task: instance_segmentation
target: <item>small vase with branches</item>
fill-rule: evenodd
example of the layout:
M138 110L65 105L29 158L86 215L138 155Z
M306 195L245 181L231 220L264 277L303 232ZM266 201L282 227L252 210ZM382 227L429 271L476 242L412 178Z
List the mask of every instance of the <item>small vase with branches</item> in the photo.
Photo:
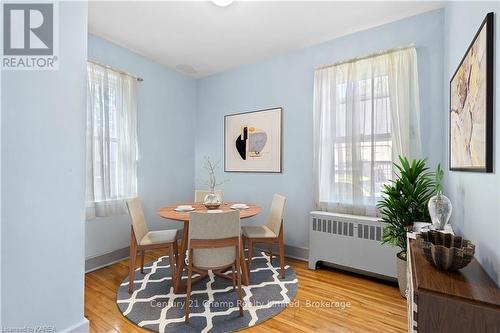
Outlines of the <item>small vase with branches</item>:
M216 174L218 169L220 165L220 161L214 162L209 157L205 157L203 167L208 173L208 179L204 183L209 189L210 193L205 196L204 201L204 205L209 209L217 209L222 203L220 199L215 192L216 187L221 185L228 181L226 180L218 181Z

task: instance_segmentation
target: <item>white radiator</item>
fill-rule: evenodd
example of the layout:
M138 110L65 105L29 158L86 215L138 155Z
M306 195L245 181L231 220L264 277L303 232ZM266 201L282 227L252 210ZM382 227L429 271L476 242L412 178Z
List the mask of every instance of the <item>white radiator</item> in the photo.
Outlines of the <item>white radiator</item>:
M383 278L396 278L396 255L398 248L380 243L383 236L383 225L374 217L369 217L325 212L319 211L312 211L310 215L309 238L309 269L315 269L319 261L332 264L337 267L343 268Z

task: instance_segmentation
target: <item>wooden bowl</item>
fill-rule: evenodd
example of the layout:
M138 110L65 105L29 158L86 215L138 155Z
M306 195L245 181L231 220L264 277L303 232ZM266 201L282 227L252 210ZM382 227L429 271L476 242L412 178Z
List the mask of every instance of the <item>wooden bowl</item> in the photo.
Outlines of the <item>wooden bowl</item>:
M468 265L474 256L475 246L471 241L463 239L462 237L447 233L432 230L427 232L423 232L417 235L417 240L423 251L424 258L440 270L451 271L455 271Z

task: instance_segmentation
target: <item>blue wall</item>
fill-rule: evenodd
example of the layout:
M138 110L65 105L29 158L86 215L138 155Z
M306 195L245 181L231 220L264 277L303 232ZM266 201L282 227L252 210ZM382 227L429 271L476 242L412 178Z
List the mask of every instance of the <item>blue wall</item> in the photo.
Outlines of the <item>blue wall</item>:
M143 78L144 82L138 82L138 135L139 153L138 176L138 191L142 201L148 223L151 229L158 229L170 227L182 227L178 224L157 217L156 210L166 203L191 200L193 196L194 160L194 139L196 96L196 80L166 68L132 52L90 34L88 42L88 58L126 71ZM91 257L127 247L129 243L130 223L128 217L124 215L107 218L97 218L86 223L86 257Z
M445 109L449 111L449 81L456 69L483 20L488 12L495 12L495 69L494 88L496 93L495 100L495 115L494 174L484 174L461 172L448 172L445 178L447 182L446 191L452 202L454 209L452 216L452 223L456 231L463 234L476 244L476 256L493 279L500 285L500 177L498 171L500 167L500 146L499 142L500 118L500 99L498 94L500 82L500 61L498 18L500 7L499 2L448 2L445 11L445 25L444 90L443 98ZM445 118L446 138L448 138L448 112L444 112ZM444 162L449 160L447 152L443 157Z
M433 166L441 162L446 144L443 131L443 87L442 83L443 69L443 10L437 10L336 39L329 42L204 78L198 81L195 165L196 179L205 179L205 172L201 167L204 155L223 160L223 115L278 106L283 106L283 174L249 174L227 173L223 175L231 181L222 186L226 199L258 203L264 207L264 212L251 223L264 223L273 193L278 192L288 197L285 220L286 245L308 248L308 214L312 209L312 193L313 189L312 168L313 163L312 140L313 74L316 67L394 47L416 44L418 57L422 139L423 152Z
M59 331L78 326L82 329L87 325L83 315L84 270L85 164L87 18L87 2L60 2L59 7L59 71L3 71L1 76L1 153L1 207L2 236L1 243L2 284L1 311L2 327L22 327L53 326Z

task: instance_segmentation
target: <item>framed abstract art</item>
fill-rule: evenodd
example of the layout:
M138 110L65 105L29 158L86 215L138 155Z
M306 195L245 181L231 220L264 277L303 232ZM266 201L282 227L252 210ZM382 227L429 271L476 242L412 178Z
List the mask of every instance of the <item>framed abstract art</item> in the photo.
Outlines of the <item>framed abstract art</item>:
M450 162L449 160L450 170L461 171L493 172L493 55L493 13L488 13L472 41L450 82L450 113L449 117L450 123Z
M280 173L282 170L281 148L282 134L282 107L268 109L250 112L226 115L224 119L224 168L226 172L257 172Z

